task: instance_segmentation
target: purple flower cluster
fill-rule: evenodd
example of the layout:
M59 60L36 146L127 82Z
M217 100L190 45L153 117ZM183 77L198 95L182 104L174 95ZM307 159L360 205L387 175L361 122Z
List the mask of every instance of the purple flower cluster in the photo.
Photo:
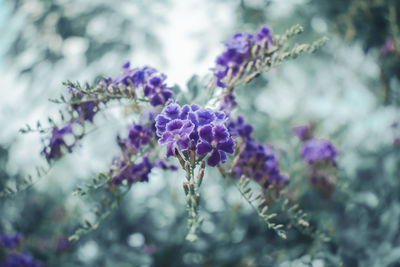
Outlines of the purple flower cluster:
M232 69L232 77L235 77L238 73L240 68L245 65L252 60L255 60L252 57L251 52L254 46L257 46L257 50L259 50L264 42L267 50L269 46L273 44L273 42L270 28L266 26L261 26L257 33L255 35L248 33L237 33L231 37L232 38L225 43L226 49L216 60L216 66L214 71L217 79L217 85L221 87L225 87L227 85L222 81L227 75L230 68Z
M238 116L237 120L230 119L227 123L229 129L233 136L241 138L243 142L241 146L238 160L233 167L233 174L238 177L244 176L252 177L263 186L267 188L268 186L273 185L280 187L284 185L288 182L288 177L280 172L277 156L271 145L262 145L256 142L252 135L253 129L251 125L245 123L244 118L240 116Z
M124 179L130 184L134 182L141 182L148 181L148 177L153 167L158 167L164 169L177 170L176 166L170 164L164 160L159 160L154 163L150 162L148 155L146 154L142 157L140 163L132 162L132 157L140 152L142 147L148 145L155 136L154 132L151 127L143 124L133 124L129 129L128 137L123 139L118 136L117 140L122 152L122 157L118 157L114 158L113 163L114 168L109 172L112 176L112 184L120 184Z
M40 267L44 266L40 263L36 261L28 253L25 253L21 254L12 254L6 258L4 262L2 262L1 266L4 267Z
M6 234L0 234L0 245L5 247L9 249L13 249L16 247L17 247L21 240L21 234L17 233L15 234L8 235Z
M53 159L57 159L61 157L62 155L62 150L63 148L67 150L69 152L71 152L76 143L76 141L75 141L71 144L68 145L65 140L65 136L69 135L73 136L72 131L72 123L68 123L66 126L60 129L58 127L54 127L52 131L51 137L48 138L47 143L41 152L42 155L49 161Z
M131 184L134 182L144 182L149 180L148 176L154 166L149 160L147 156L144 156L141 163L135 163L123 161L117 158L114 160L113 164L118 166L117 170L110 173L113 175L112 182L114 184L120 184L123 180L127 180L128 183Z
M235 144L226 127L224 124L227 118L225 114L221 112L215 112L208 109L201 108L196 105L185 105L182 107L176 102L170 101L164 109L161 114L156 117L156 126L157 134L160 138L159 143L167 146L167 157L176 155L176 147L181 151L186 151L190 150L195 151L197 156L205 156L211 152L211 156L206 161L211 166L215 166L226 161L226 153L233 153Z
M325 161L330 161L334 162L335 158L336 157L338 153L336 149L329 140L317 139L313 138L303 143L302 147L301 156L308 164L313 164L314 162Z
M119 88L122 87L129 87L132 91L138 88L142 88L144 96L150 100L150 105L155 106L164 105L172 96L172 89L165 84L166 75L158 73L156 69L150 67L136 68L130 69L130 62L126 62L122 67L122 74L114 80L111 80L111 83Z

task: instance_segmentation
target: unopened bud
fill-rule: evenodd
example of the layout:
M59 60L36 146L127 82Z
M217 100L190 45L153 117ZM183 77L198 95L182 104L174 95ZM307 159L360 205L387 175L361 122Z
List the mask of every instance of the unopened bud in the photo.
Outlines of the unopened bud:
M250 72L254 64L254 61L251 61L247 64L246 69L246 73Z
M251 53L253 58L255 58L257 55L258 46L256 45L254 45L251 49Z
M194 164L196 159L196 155L194 150L190 150L190 160L192 164Z
M179 162L183 169L184 167L185 169L185 161L182 157L178 150L178 149L175 148L175 154Z
M205 166L205 161L202 161L200 167L201 169L205 169L206 165Z
M185 162L184 169L185 167L186 172L190 173L191 169L190 163L189 162Z
M188 196L189 190L188 184L184 182L183 184L183 188L186 196L187 194Z
M265 199L263 199L258 206L260 208L266 205L267 204L267 200Z
M190 183L190 190L193 194L194 192L194 184L192 180Z
M200 168L199 171L197 179L197 186L200 187L203 180L204 174L204 169Z

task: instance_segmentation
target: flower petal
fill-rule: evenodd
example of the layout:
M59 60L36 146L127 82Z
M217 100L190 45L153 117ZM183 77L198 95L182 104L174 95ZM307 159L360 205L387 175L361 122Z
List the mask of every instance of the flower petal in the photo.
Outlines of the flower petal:
M152 106L156 106L164 104L165 100L161 94L156 94L151 98L150 103Z
M170 102L170 104L165 107L164 112L165 116L170 119L178 119L179 117L180 112L180 108L179 104L173 103L175 102Z
M184 124L182 120L176 119L177 120L173 120L169 122L166 126L166 130L168 131L172 131L181 130L183 126L183 124Z
M212 151L212 146L209 144L205 142L200 142L197 146L196 148L196 152L197 156L200 156L208 153Z
M188 105L184 105L181 109L180 115L180 119L185 120L183 119L188 119L188 114L190 111L190 107Z
M221 143L218 144L217 147L218 150L221 150L228 153L233 154L234 150L234 146L235 144L232 138L229 138L228 141Z
M212 128L210 125L207 125L199 129L199 135L201 139L209 143L211 143L213 139Z
M222 151L219 151L221 158L221 162L224 163L227 159L226 153Z
M186 138L179 139L177 142L177 144L180 150L183 151L188 150L190 146L190 141L189 137L184 137Z
M197 111L196 112L196 113L199 125L201 126L205 125L210 124L216 119L215 115L212 111L204 109L202 109Z
M155 120L156 120L156 125L155 125L157 129L157 135L160 136L165 130L166 124L171 120L162 115L158 115Z
M208 165L212 166L213 167L217 166L220 162L221 161L221 157L219 151L215 149L214 149L212 154L211 155L207 160Z
M169 144L168 142L166 156L168 157L176 155L175 154L175 142L170 142Z
M194 125L191 121L187 120L186 120L183 125L182 130L181 128L180 135L182 136L186 136L190 134L193 130L194 129Z
M167 143L173 140L173 134L169 132L165 132L159 140L158 142L162 145Z
M227 128L223 125L217 125L213 127L213 139L218 143L225 142L227 141L229 136Z

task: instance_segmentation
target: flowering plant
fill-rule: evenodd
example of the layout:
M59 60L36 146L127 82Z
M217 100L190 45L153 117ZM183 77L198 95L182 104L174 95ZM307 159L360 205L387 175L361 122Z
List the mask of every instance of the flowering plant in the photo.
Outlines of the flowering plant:
M192 242L198 240L198 231L205 219L201 214L201 186L206 176L206 170L215 168L228 181L232 182L269 229L274 230L282 239L287 237L284 224L272 221L274 217L280 216L279 212L269 212L270 206L282 207L282 213L300 230L311 229L305 214L298 210L289 192L284 190L291 181L288 175L279 165L279 151L270 144L262 144L253 136L254 127L247 122L243 116L236 114L236 91L244 87L263 73L291 58L295 58L303 54L312 53L322 46L327 39L323 38L311 44L297 44L290 48L287 41L304 30L301 26L296 25L281 35L274 35L269 27L262 25L256 33L236 33L225 44L225 49L217 59L212 75L208 83L203 85L201 97L188 100L184 92L168 85L167 76L151 67L131 67L130 61L123 64L121 74L115 78L104 78L93 85L65 82L68 96L61 95L60 99L51 99L52 102L64 105L59 123L49 118L50 127L44 129L38 121L36 129L28 126L20 131L25 132L37 131L46 135L43 139L43 148L41 153L48 163L48 168L38 169L37 179L43 176L64 155L73 152L96 123L96 117L113 102L129 108L135 115L135 120L128 128L126 137L117 135L116 140L121 153L112 159L109 169L98 174L91 182L76 188L74 194L80 196L89 194L95 190L104 191L104 209L95 211L98 220L92 223L88 220L66 239L62 239L61 247L68 247L71 243L79 240L81 236L98 228L101 221L107 218L118 205L120 200L135 183L149 181L153 169L157 168L176 172L180 176L178 165L184 172L183 186L188 212L188 232L185 239ZM310 164L315 161L333 159L336 155L336 150L329 142L322 144L313 139L304 143L302 157ZM16 192L27 188L35 182L35 178L31 177L17 190L10 188L0 194L7 197Z

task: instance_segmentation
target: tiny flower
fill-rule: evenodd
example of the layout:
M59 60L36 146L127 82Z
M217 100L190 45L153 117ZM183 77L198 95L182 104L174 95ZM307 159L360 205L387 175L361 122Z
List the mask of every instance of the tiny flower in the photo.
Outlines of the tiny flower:
M147 84L144 88L144 95L150 99L150 104L153 106L164 105L167 101L169 99L172 97L172 89L163 84L164 80L165 80L165 76L161 75L159 76L155 76L150 78L149 82Z
M304 141L310 138L311 136L311 132L310 127L303 125L305 126L297 126L292 129L293 134L297 137L298 137L300 141Z
M217 166L221 162L226 162L226 153L233 154L235 144L233 140L230 136L227 129L224 125L217 125L213 126L207 125L200 128L199 133L200 140L196 148L196 155L200 156L204 155L210 152L212 152L210 156L207 160L208 165L213 166Z
M77 111L79 115L83 120L87 120L88 121L93 122L94 117L97 111L97 106L95 102L93 101L86 101L88 102L84 102L81 104L76 104L72 105L72 108Z
M149 178L148 176L154 166L149 160L147 156L144 156L141 163L139 164L134 164L131 171L131 175L128 179L128 182L131 183L135 181L146 182L148 182Z
M387 38L385 43L383 47L382 45L381 52L381 54L384 55L390 52L395 51L395 46L392 38Z
M167 152L166 156L168 157L174 155L175 155L175 145L177 144L181 151L187 151L190 147L190 139L189 137L192 132L194 128L194 124L188 120L184 120L176 119L171 121L166 124L166 129L159 140L159 144L164 145L162 144L167 144Z
M267 49L270 44L271 46L273 42L271 33L271 29L269 27L262 25L264 26L261 26L256 35L255 40L256 44L261 45L264 40L266 40L266 47Z
M227 127L230 133L233 137L237 137L238 136L245 140L248 140L252 138L251 136L253 131L253 128L250 124L246 124L243 117L242 116L238 116L236 121L232 119L230 119L227 123Z
M307 163L311 164L315 162L315 161L328 160L334 160L338 153L334 146L332 145L330 141L321 139L311 139L303 143L302 147L301 156Z
M136 124L135 124L130 127L129 132L128 138L130 142L131 145L137 150L138 150L143 146L149 143L152 137L152 132L150 128L144 125Z
M61 158L62 154L61 148L63 147L67 148L67 149L70 153L74 144L70 145L66 144L64 139L65 135L70 134L72 134L72 124L70 123L64 127L60 129L58 127L54 127L52 131L52 134L49 141L49 145L44 148L41 153L45 156L47 160Z

